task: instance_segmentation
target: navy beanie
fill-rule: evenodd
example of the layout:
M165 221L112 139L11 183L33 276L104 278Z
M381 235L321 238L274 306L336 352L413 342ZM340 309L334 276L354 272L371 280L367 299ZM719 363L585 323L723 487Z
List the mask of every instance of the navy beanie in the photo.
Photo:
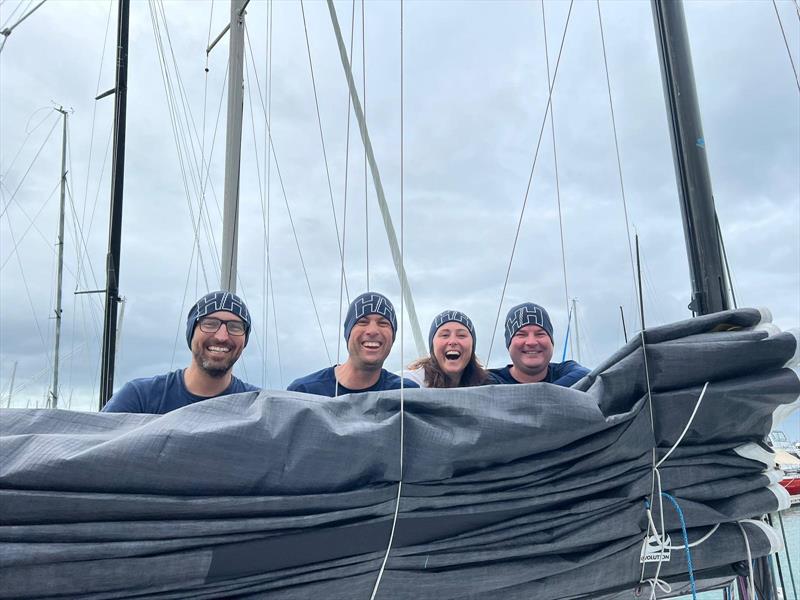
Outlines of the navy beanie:
M352 330L357 321L361 318L371 314L377 314L387 319L391 323L394 339L397 329L397 322L393 305L386 297L379 293L375 292L367 292L360 295L352 301L348 309L344 322L344 338L346 342L349 341L349 337Z
M467 328L473 339L473 355L475 351L476 335L473 323L464 313L456 310L445 310L434 318L429 331L429 349L432 351L433 340L436 332L443 324L450 322L456 322L461 324Z
M251 328L251 320L249 312L243 300L234 293L226 291L215 291L207 294L200 298L190 310L187 317L186 334L187 343L191 349L191 342L195 327L199 319L212 313L219 311L224 311L229 312L241 318L245 325L245 346L247 343Z
M547 312L543 307L531 302L526 302L512 307L507 314L505 322L505 341L507 349L510 346L511 340L515 333L527 325L537 325L543 329L553 342L553 327Z

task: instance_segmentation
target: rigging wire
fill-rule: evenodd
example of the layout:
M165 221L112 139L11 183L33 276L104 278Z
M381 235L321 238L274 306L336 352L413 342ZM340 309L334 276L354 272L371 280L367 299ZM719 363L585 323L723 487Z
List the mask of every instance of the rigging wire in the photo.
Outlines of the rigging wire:
M174 68L178 74L177 85L181 98L179 102L176 97L159 24L158 4L151 0L150 10L156 44L168 106L171 125L178 155L178 159L184 191L194 232L194 243L198 245L198 252L206 288L208 288L208 277L202 251L199 247L201 226L203 228L212 249L212 266L219 270L218 258L213 228L207 215L208 211L203 211L205 194L200 190L198 184L196 155L194 153L194 145L187 141L182 124L185 119L190 137L192 133L187 122L192 120L191 113L184 112L181 119L181 108L186 108L185 95L182 91L182 83L174 53L172 53ZM167 28L166 16L162 5L161 19L164 23L168 43L171 44ZM196 219L190 184L197 198L198 210ZM188 160L190 155L195 161ZM227 68L224 79L227 80ZM195 130L195 139L199 139Z
M93 153L97 112L97 101L93 102L92 117L89 140L89 146L86 171L86 180L84 188L83 207L81 222L85 222L86 213L86 209L88 201L88 191ZM100 86L103 72L103 68L110 26L112 10L112 0L109 0L106 26L100 60L95 92L95 98L100 94ZM101 167L101 181L103 170ZM108 146L106 152L106 158L108 153ZM98 192L100 185L98 181Z
M253 141L253 149L255 157L256 172L258 189L258 195L261 202L261 213L263 218L265 212L265 208L264 204L265 196L265 181L262 186L262 180L261 167L259 163L258 143L255 125L255 119L253 111L252 90L252 85L246 85L248 95L247 97L250 114L250 125ZM256 72L255 55L252 50L247 24L245 22L244 29L249 51L249 54L245 54L244 60L245 64L245 75L249 76L248 65ZM267 345L267 339L265 333L264 343L264 347L261 346L260 337L254 335L260 355L264 357L265 349ZM266 232L266 223L264 220L263 224ZM262 360L262 365L266 365L265 360ZM262 377L264 376L263 367L262 368Z
M606 79L615 151L622 204L625 224L626 236L629 254L633 287L635 297L636 283L636 274L631 237L629 217L627 202L622 171L619 145L612 93L611 88L603 23L600 5L600 0L596 0L597 11L600 33L603 57L604 68ZM643 318L640 313L641 328L644 328Z
M15 7L6 19L6 20L0 28L0 29L5 30L9 22L14 18L21 7L23 6L24 2L20 0ZM34 0L28 0L27 6L30 6Z
M775 12L787 52L793 73L798 92L800 92L800 77L798 77L798 73L793 59L792 54L786 35L782 21L777 7L776 0L772 0L772 4ZM800 13L798 13L798 14L800 18Z
M784 542L784 550L787 561L790 578L795 597L799 597L797 591L797 587L795 583L795 579L794 572L790 556L791 554L788 544L786 542L787 536L780 510L776 512L776 514L781 530Z
M99 287L87 250L86 254L82 256L81 249L86 249L87 242L77 216L77 212L72 191L72 176L73 170L71 142L72 138L70 121L67 119L67 154L69 167L66 174L65 190L72 219L72 240L76 256L77 273L75 274L76 290L79 286L81 274L86 279L86 271L83 267L82 260L85 255L91 272L95 289ZM91 313L95 318L91 320L91 324L94 328L95 338L95 347L101 347L101 333L99 329L99 315L103 314L103 309L96 297L90 297L85 300L77 295L73 294L72 299L71 339L72 349L69 359L69 366L67 384L71 396L73 390L74 360L74 354L76 339L77 319L73 317L78 314L77 305L83 307L84 303L94 304L94 309ZM84 337L90 339L90 329L86 327L86 320L82 320ZM100 358L98 355L98 368Z
M44 123L45 123L51 114L52 106L43 106L33 111L28 120L25 128L26 136L23 140L13 159L6 168L4 173L0 177L0 181L5 180L25 147L28 141L36 130ZM30 122L32 121L34 116L40 112L46 112L46 113L32 129L30 127Z
M29 306L31 309L36 329L42 343L42 346L45 352L45 356L49 369L52 370L52 361L49 353L47 347L41 327L39 323L27 280L19 252L14 255L16 255L20 272L20 276L22 280ZM17 243L15 237L11 220L8 218L8 225L13 244L16 246Z
M87 288L91 286L96 289L100 287L89 256L87 239L89 234L85 235L81 224L78 220L77 212L72 191L73 187L71 182L73 173L71 143L72 138L70 122L68 120L67 125L67 152L69 167L67 174L68 178L66 184L66 189L67 197L73 224L73 243L75 248L76 256L77 273L73 274L76 280L76 290L79 284L82 275ZM86 276L86 271L83 267L84 257L88 264L92 279L90 283ZM95 309L102 314L103 308L100 302L95 302ZM80 251L85 250L84 255Z
M194 263L195 249L197 253L199 269L196 268L195 277L195 292L199 286L198 280L201 272L204 276L205 289L209 289L205 266L202 255L199 237L199 233L202 220L202 213L205 203L202 199L198 202L200 213L196 222L194 218L193 207L186 188L184 179L185 190L189 207L191 220L194 232L194 237L184 290L181 306L185 306L191 279L192 269L191 265ZM205 192L210 176L210 165L215 145L220 118L228 72L226 66L218 107L217 116L207 163L206 178L202 185L202 198L205 198ZM170 364L172 369L174 361L178 343L183 325L183 314L179 313ZM179 161L182 160L179 148Z
M261 375L262 387L270 387L268 382L269 334L269 298L267 292L268 285L267 272L268 224L267 189L262 192L261 198L263 233L263 242L264 254L262 262L261 283L262 313L261 313L263 326L264 344L263 358L261 368ZM269 54L271 39L270 23L271 13L271 2L267 5L265 55L265 68L268 73L270 56ZM268 143L265 125L263 143L264 148L263 159L263 168L265 175L265 179L269 178L269 172L271 165L268 159ZM265 75L264 94L268 95L269 77ZM265 181L265 188L269 184Z
M200 149L201 164L200 171L200 178L203 182L203 168L210 172L210 156L208 164L206 161L205 145L206 139L206 124L208 103L209 63L210 54L207 50L205 57L203 92L202 115ZM206 49L210 47L214 7L213 0L210 2L209 21L207 35ZM197 238L193 246L192 257L194 254L194 246L196 245L199 252L199 241ZM200 261L199 260L196 267L197 271L196 276L199 276Z
M54 115L53 124L46 137L40 146L31 162L19 182L17 186L12 193L9 199L5 204L0 212L0 219L5 214L12 201L14 201L17 193L36 162L59 122L57 115ZM16 204L20 207L19 203Z
M552 101L550 107L550 120L553 151L554 171L555 178L560 240L562 267L566 308L568 315L571 315L570 306L570 297L568 289L568 281L566 261L564 232L560 190L560 182L558 166L556 139L554 124L554 109ZM546 22L544 0L540 1L541 8L543 32L544 53L545 57L547 82L548 90L550 89L550 70ZM564 351L566 354L566 344Z
M343 292L346 285L344 252L345 250L347 215L347 200L349 165L350 137L350 131L352 100L348 90L347 99L346 142L343 205L342 234L342 256L340 273L339 292L338 322L342 322L343 296ZM349 51L351 57L353 52L354 29L355 19L355 0L352 0L351 19L350 46ZM341 336L337 336L337 342L336 365L340 364L341 352L341 344L342 340ZM336 388L335 392L338 397L338 379L336 379Z
M550 110L553 89L555 84L574 2L574 0L570 0L568 11L553 74L553 79L548 91L548 96L543 118L540 127L537 141L519 219L517 224L510 257L508 264L499 302L488 353L487 354L486 364L489 364L494 341L507 286L524 215L528 200L535 168L538 157L545 126L547 122L548 111Z
M302 17L310 71L319 131L322 149L331 207L336 235L338 249L342 265L344 265L344 258L343 247L340 239L338 222L337 220L328 161L319 106L317 89L316 85L306 19L303 0L300 0L300 4ZM344 286L349 305L349 292L346 279L344 275Z
M278 321L276 309L276 304L274 294L274 280L272 276L271 265L269 261L267 264L271 297L271 303L273 315L273 327L276 343L276 355L278 364L280 383L280 387L284 388L284 383L279 340Z
M270 302L273 314L273 319L280 386L283 389L283 375L277 322L278 324L274 294L274 283L272 279L270 249L271 235L271 187L272 153L268 140L268 129L267 120L271 121L272 87L272 62L273 54L272 49L274 16L272 0L268 2L268 38L266 63L267 71L265 79L265 92L267 96L267 118L264 125L264 137L267 185L265 198L266 210L264 243L265 247L265 258L264 263L266 272L265 281L266 289L264 295L265 350L264 359L265 380L267 375L269 329L268 331ZM268 289L271 293L267 294Z
M157 5L161 11L161 17L176 79L180 109L175 99L175 94L173 90L171 102L175 104L174 109L176 120L181 122L181 128L177 129L177 134L183 143L184 152L187 157L191 182L198 200L199 209L198 220L206 219L202 221L212 248L212 264L219 270L219 260L214 233L214 229L207 211L202 211L205 201L205 188L200 192L198 185L202 178L197 173L202 173L202 169L198 164L196 148L200 140L182 79L172 43L163 2L159 0ZM167 65L163 44L159 35L158 41L160 53L163 59L167 76L169 76L169 69ZM218 215L222 214L212 185L212 191L216 204ZM187 203L192 201L187 189ZM207 279L204 269L204 277L206 277L206 288L208 288ZM191 141L187 141L187 135L183 132L187 132ZM172 91L172 83L169 79L169 86ZM183 128L185 121L185 131Z
M60 179L58 184L57 182L50 193L35 213L32 219L25 213L23 213L28 218L29 222L27 227L20 236L12 248L9 254L0 265L0 272L2 272L13 256L18 252L18 248L24 240L28 232L35 227L35 221L40 215L49 203L55 193L59 188L60 184ZM40 230L37 227L37 232L43 237L44 237ZM11 221L10 214L7 220ZM50 242L47 242L47 246L50 247Z
M25 380L15 386L11 391L12 395L17 393L23 390L46 375L49 375L52 371L52 367L46 366L35 373ZM75 352L82 350L86 344L85 342L78 345ZM69 353L62 356L62 358L67 359L72 357L72 353Z
M13 30L30 16L44 4L47 0L41 0L36 6L22 16L19 20L9 27L4 26L0 32L0 33L4 37L0 45L0 53L4 48L5 44ZM30 0L26 8L32 4L33 0ZM9 23L7 19L6 24Z
M216 127L208 164L206 171L206 179L202 180L202 173L205 162L201 155L200 160L204 164L198 165L198 158L195 150L196 144L200 139L177 61L175 55L163 6L163 1L160 2L165 33L176 77L185 128L191 143L184 141L184 151L192 160L189 165L198 205L198 219L202 221L211 246L212 264L216 269L216 274L219 275L220 265L219 252L216 245L216 239L214 235L214 229L208 209L204 210L206 203L206 191L210 176L210 161L216 137ZM212 184L211 189L217 211L218 220L221 220L221 212L218 199ZM221 91L220 111L224 92L224 85ZM227 64L224 81L227 81ZM209 288L207 278L205 288ZM205 270L203 266L204 278L206 277ZM204 266L205 261L200 260ZM195 242L199 244L199 238ZM202 260L202 250L200 256Z
M726 278L728 287L730 291L734 309L738 308L730 264L728 259L725 245L718 219L715 211L715 221L718 238L722 252L723 263L725 267Z
M113 137L113 131L109 130L104 158L100 169L97 189L94 200L88 226L84 227L82 225L82 230L86 231L87 238L92 229L98 206L100 197L102 180L108 163L108 159L111 155L110 150ZM92 266L91 260L88 260L92 273L93 281L98 281ZM84 244L83 249L88 257L88 247ZM81 219L81 223L85 222L85 203L84 205L84 215ZM82 273L82 261L79 261L78 266ZM77 215L74 217L77 222Z
M92 229L98 205L103 178L110 153L113 132L109 130L105 150L100 168L96 191L87 227L86 222L89 186L97 120L97 100L92 104L92 114L89 149L86 168L86 176L80 219L78 216L71 184L67 181L67 191L72 218L74 243L76 259L75 291L79 289L82 279L86 288L99 288L88 248L87 240ZM85 339L89 339L91 335L90 328L94 330L94 347L98 348L102 345L97 315L102 314L102 309L96 297L83 298L73 294L72 298L71 349L69 356L69 365L68 388L73 391L73 379L74 375L78 320L77 315L81 315L80 321ZM99 95L109 35L113 3L109 0L106 23L95 91L95 98ZM71 133L68 137L69 160L70 164L69 175L73 173L71 143L72 138ZM90 286L86 272L86 263L94 285ZM95 371L99 373L101 358L98 354ZM89 311L91 318L87 318L87 302L93 310ZM98 379L94 379L92 392L94 396L94 385ZM68 122L67 127L72 127Z
M363 177L364 185L365 235L366 282L366 289L370 290L370 269L369 246L369 221L368 198L369 190L367 174L368 162L366 147L364 147ZM366 71L366 56L365 33L366 26L365 19L365 5L364 0L361 0L361 17L362 31L361 29L362 43L362 110L365 124L367 121Z
M263 97L257 72L256 71L255 75L262 111L264 114L269 142L269 147L271 148L277 175L282 195L289 220L290 226L299 258L315 316L322 339L328 362L332 360L324 332L316 302L308 274L299 239L293 218L277 156L271 132L271 123L267 115ZM248 40L249 45L249 36L246 36Z

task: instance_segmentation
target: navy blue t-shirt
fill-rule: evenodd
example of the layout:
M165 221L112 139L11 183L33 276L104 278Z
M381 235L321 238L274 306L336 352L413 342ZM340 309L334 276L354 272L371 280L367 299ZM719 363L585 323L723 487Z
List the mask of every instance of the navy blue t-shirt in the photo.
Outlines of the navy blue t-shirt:
M331 397L336 397L336 387L335 367L329 367L294 380L288 387L287 391L296 391ZM355 390L347 388L340 383L338 387L338 395L374 391L401 389L401 377L382 369L378 382L368 388ZM419 388L418 384L408 379L403 379L403 388Z
M540 382L549 383L565 387L570 387L591 371L574 361L566 361L562 363L550 363L548 369L547 376ZM514 379L510 372L511 364L503 368L489 369L489 379L486 384L520 384L521 382Z
M188 391L184 383L183 370L179 370L150 378L135 379L125 384L120 390L115 393L103 409L104 412L142 413L163 414L194 403L206 400L211 398L195 395ZM250 391L259 391L259 388L243 382L235 377L232 377L230 385L216 397Z

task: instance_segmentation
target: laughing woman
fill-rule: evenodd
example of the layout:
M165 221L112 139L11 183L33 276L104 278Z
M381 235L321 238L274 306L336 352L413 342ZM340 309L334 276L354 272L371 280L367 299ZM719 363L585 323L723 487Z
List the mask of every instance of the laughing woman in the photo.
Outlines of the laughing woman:
M430 356L419 359L410 365L407 371L403 371L403 376L417 382L421 387L440 388L464 387L484 385L489 375L475 356L475 331L472 321L463 313L453 310L447 310L436 316L431 325L429 335Z

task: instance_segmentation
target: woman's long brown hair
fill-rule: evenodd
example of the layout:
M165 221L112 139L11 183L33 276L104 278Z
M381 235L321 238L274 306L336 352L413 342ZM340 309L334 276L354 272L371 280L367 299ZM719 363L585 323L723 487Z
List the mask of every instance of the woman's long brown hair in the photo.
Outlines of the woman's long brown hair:
M443 371L433 355L419 359L410 365L409 369L414 369L423 368L425 375L424 379L427 386L433 388L468 387L484 385L488 377L488 373L473 353L462 374L458 386L452 386L447 376Z

